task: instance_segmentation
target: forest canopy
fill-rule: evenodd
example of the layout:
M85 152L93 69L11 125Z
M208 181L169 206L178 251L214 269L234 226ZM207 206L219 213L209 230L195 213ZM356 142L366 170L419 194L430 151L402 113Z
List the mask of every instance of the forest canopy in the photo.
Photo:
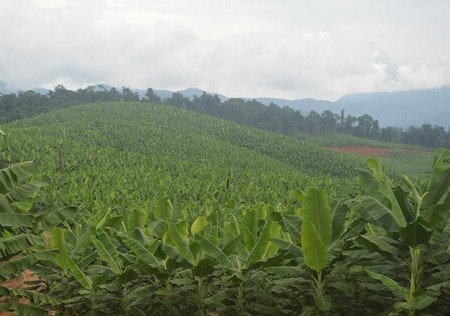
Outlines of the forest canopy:
M342 133L364 138L388 142L396 142L434 148L441 147L450 147L450 131L446 131L444 127L428 124L420 126L411 126L406 129L395 127L387 127L381 128L378 120L367 114L359 116L346 115L343 109L339 115L327 109L321 113L314 111L304 114L287 106L281 107L273 103L267 106L256 100L247 100L240 98L233 98L223 101L217 96L205 93L190 99L177 92L162 100L157 96L152 88L148 88L144 97L140 98L139 94L128 87L105 89L92 86L74 91L67 89L62 85L58 85L46 95L30 91L0 95L0 122L6 122L48 111L52 109L100 101L141 101L155 104L159 103L187 109L224 119L248 126L292 136L300 133L315 136L327 135L335 133Z

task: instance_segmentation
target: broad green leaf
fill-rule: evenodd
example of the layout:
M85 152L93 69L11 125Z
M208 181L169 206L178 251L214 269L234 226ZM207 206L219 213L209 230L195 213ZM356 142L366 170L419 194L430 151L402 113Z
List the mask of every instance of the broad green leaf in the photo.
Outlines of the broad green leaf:
M63 269L67 273L68 269L74 277L84 288L88 289L92 289L92 283L90 279L85 275L77 265L70 257L68 253L66 245L65 238L64 230L58 227L52 228L52 238L51 243L53 248L57 249L59 251L59 255L54 259Z
M219 227L215 226L211 226L213 227L209 227L206 234L204 235L209 241L215 245L218 245L220 237L219 236Z
M450 194L449 194L443 204L434 205L427 209L421 211L420 218L424 220L428 223L427 227L428 226L435 228L438 232L443 232L447 223L448 219L450 216Z
M392 293L400 298L404 299L407 291L406 288L405 288L400 285L395 281L390 278L380 274L374 272L369 270L365 270L370 277L374 279L382 282L385 286L389 288Z
M196 235L196 240L200 245L203 251L207 254L213 258L221 265L225 267L233 269L234 268L233 264L225 254L216 246L208 240L202 236L200 235Z
M265 252L263 256L264 259L268 258L274 255L275 255L279 248L277 244L273 243L270 239L268 244L267 244ZM272 221L271 226L270 238L281 238L281 226L276 222Z
M7 227L17 228L26 227L32 227L34 221L34 217L31 215L26 214L8 213L0 213L0 226Z
M324 246L326 246L330 243L332 234L332 224L329 204L326 195L324 191L317 189L309 189L305 194L301 211L301 215L304 223L314 226L319 238ZM302 232L302 242L306 236ZM301 228L303 229L303 223Z
M236 251L237 247L240 243L242 236L240 236L239 234L235 236L235 238L229 241L223 246L222 251L224 254L228 256Z
M57 253L55 250L46 250L44 251L40 251L16 257L0 263L0 268L1 274L6 275L16 275L25 269L30 267L40 261L53 261Z
M302 218L296 215L283 215L282 217L284 229L289 233L290 237L294 243L300 244L301 238L301 230Z
M193 223L191 226L191 233L194 235L199 234L208 226L208 222L205 216L199 216Z
M254 247L256 242L256 236L254 236L248 228L244 226L242 229L242 230L244 245L247 250L247 251L251 251Z
M370 170L360 170L360 177L362 185L366 189L367 193L382 204L389 209L392 215L395 219L399 226L404 227L406 223L403 213L396 199L394 192L392 191L391 182L388 177L384 174L380 163L378 159L372 158L367 159L367 164Z
M106 209L102 215L100 220L99 221L96 225L96 229L99 230L104 226L107 221L111 216L111 209L109 208L107 209Z
M120 263L114 259L110 253L115 251L114 250L110 248L108 244L106 244L106 245L93 236L91 236L91 240L95 247L99 256L102 260L108 264L108 265L115 274L121 274L121 270Z
M362 245L367 248L371 252L377 252L383 255L389 254L394 255L401 255L401 250L393 245L396 240L390 240L386 237L370 235L360 235L355 240L357 243Z
M271 238L271 240L269 240L280 248L289 252L293 255L299 257L303 256L302 255L302 251L300 247L293 243L292 242L277 238Z
M421 223L420 218L412 223L407 224L407 226L400 229L400 236L401 240L411 247L416 247L421 244L427 243L431 237L433 231L429 229Z
M77 236L75 248L73 250L71 254L72 255L76 254L81 255L84 251L88 251L93 248L92 246L91 239L91 235L95 234L96 230L97 229L93 226L88 226L90 227L85 228L81 231L79 236Z
M416 310L422 310L428 307L432 304L437 300L438 296L432 295L431 295L425 291L416 297L414 299L413 303Z
M411 223L412 222L416 219L417 213L417 205L418 204L414 205L410 202L412 201L411 196L412 192L409 190L404 188L404 187L399 186L392 189L395 195L397 201L401 209L405 219L407 223Z
M186 260L191 264L195 266L196 262L196 261L190 249L187 241L182 235L179 231L178 229L172 222L168 221L167 223L168 227L168 233L172 241L173 241L175 245L175 249L180 256Z
M340 201L333 207L332 211L332 215L331 213L332 221L332 240L337 240L341 235L345 225L348 209L347 205L346 205Z
M17 201L10 204L20 213L28 213L31 209L34 203L35 197L32 197L24 201Z
M257 235L258 230L259 214L257 210L249 209L247 209L243 211L243 213L242 217L244 227L248 228L248 229L254 237L255 236Z
M298 200L298 201L302 201L304 197L303 193L299 190L295 189L291 192L291 197Z
M18 211L23 212L27 212L33 203L34 199L35 199L39 189L47 185L47 183L36 181L32 181L21 184L15 183L11 189L6 195L10 201L27 202L22 204L19 203L15 205Z
M155 209L153 212L154 216L156 219L167 220L172 220L173 212L173 206L169 198L168 197L164 197L164 198L159 199Z
M327 266L329 256L328 251L314 225L308 222L304 221L302 225L301 238L302 236L302 250L304 258L305 264L311 269L318 272Z
M14 309L17 314L17 315L28 316L47 316L49 315L49 311L43 308L34 305L26 304L16 303Z
M35 174L36 170L34 164L29 161L15 164L6 168L0 170L0 194L8 194L12 192L19 184L30 178ZM15 200L21 200L20 198ZM35 187L32 191L34 192Z
M67 221L75 218L77 214L77 208L72 206L68 206L66 207L60 208L51 212L46 212L37 216L37 220L39 221L43 221L46 225L52 227L56 226L65 221Z
M374 198L370 196L362 196L349 201L348 200L347 205L357 214L358 214L370 223L377 225L389 232L399 232L400 228L400 223L398 223L395 217L392 213L391 210Z
M245 263L245 267L248 267L255 262L262 259L263 256L266 250L266 248L270 240L271 236L271 228L272 222L273 221L270 220L266 221L265 225L261 231L257 241L256 242L253 248L248 256L246 261Z
M127 228L129 232L133 232L136 228L141 228L142 230L146 224L148 219L148 215L146 210L142 207L138 207L140 208L134 208L128 216L127 219Z
M19 234L11 237L0 239L0 250L3 250L7 257L20 252L25 252L25 253L30 251L30 247L39 244L43 245L43 239L37 236L30 234ZM0 251L0 260L3 254Z
M153 267L157 267L162 265L160 261L150 252L136 240L126 236L122 236L120 237L125 244L138 258L138 259L147 264Z
M449 192L450 188L450 150L446 149L440 149L439 151L438 149L434 158L432 174L429 184L428 183L427 193L423 199L422 204L422 209L427 209L439 203L440 200Z
M68 260L67 258L69 257L68 252L65 241L65 236L64 231L62 228L56 227L52 229L51 238L51 244L52 248L56 249L59 251L59 255L55 259L60 266L66 274L68 271Z

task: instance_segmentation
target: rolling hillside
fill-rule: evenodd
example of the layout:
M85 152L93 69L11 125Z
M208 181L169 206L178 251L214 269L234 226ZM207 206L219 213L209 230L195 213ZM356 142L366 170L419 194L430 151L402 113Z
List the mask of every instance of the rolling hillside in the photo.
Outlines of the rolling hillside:
M364 181L357 178L355 168L363 166L363 157L331 152L327 148L296 138L250 128L183 109L135 102L114 102L82 105L52 111L3 125L6 135L2 140L2 164L10 166L2 171L3 211L0 218L6 262L0 262L2 296L21 296L23 292L13 292L4 287L12 282L25 283L35 273L43 276L49 289L44 296L32 296L34 305L18 305L12 308L41 308L40 299L48 309L81 315L92 310L105 314L142 315L194 314L197 310L214 310L237 316L242 309L251 314L278 314L293 315L311 305L309 296L299 298L298 293L309 292L308 256L318 254L304 247L310 219L302 214L308 212L320 219L325 214L329 219L329 239L337 231L331 254L344 270L354 264L352 255L356 250L358 263L361 257L374 260L370 243L367 253L354 241L356 234L363 234L366 224L358 214L367 211L364 203L351 210L341 202L358 203ZM398 178L393 178L393 186L372 160L372 189L379 186L393 198ZM339 272L326 276L334 282L346 282L344 289L361 286L361 275L348 277ZM417 164L403 157L388 157L391 172ZM335 309L341 300L360 310L361 301L346 298L333 290ZM386 306L368 297L368 308L384 310ZM35 160L38 171L34 172L32 164L9 164L29 159ZM326 248L321 239L311 239L311 245ZM243 304L233 304L234 298L245 292ZM433 309L444 309L446 301L434 303ZM387 258L381 257L375 264L384 268ZM424 177L412 178L414 183L426 181ZM392 214L386 206L381 208L385 214ZM22 272L25 259L29 270ZM254 284L260 289L253 296ZM48 315L44 308L37 315ZM43 185L42 178L49 184L39 191ZM25 254L17 258L16 253Z
M7 135L3 144L9 161L35 160L44 177L49 178L55 190L49 190L49 202L53 198L64 203L80 203L87 208L99 208L113 204L119 209L126 208L128 203L151 203L155 197L165 195L178 197L184 203L202 203L229 179L245 202L287 199L292 189L314 186L326 187L336 194L342 194L353 191L352 179L355 174L354 167L362 165L363 159L353 156L333 153L322 147L284 136L249 128L189 111L163 106L151 106L140 103L98 103L54 111L7 124L3 126ZM196 191L195 195L187 196L183 193L188 186ZM93 187L79 196L77 187ZM110 193L106 196L95 193L103 190ZM203 185L208 182L208 189Z

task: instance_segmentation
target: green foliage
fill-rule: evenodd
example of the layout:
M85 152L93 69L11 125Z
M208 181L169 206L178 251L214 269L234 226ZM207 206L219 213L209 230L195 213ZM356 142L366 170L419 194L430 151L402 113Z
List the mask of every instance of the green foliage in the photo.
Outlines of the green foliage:
M388 178L377 161L369 159L368 170L360 170L361 179L357 181L353 168L359 166L358 159L328 152L310 144L213 119L187 111L157 105L150 107L137 103L108 104L104 103L62 110L6 125L10 138L5 139L5 148L15 161L29 156L37 161L39 178L46 178L50 186L39 186L31 173L19 177L5 172L5 179L19 181L3 194L5 203L0 220L2 235L0 244L1 274L13 275L30 266L46 283L45 297L36 294L28 313L42 308L68 314L148 315L206 314L212 312L229 315L246 314L378 314L402 311L444 314L449 303L449 237L448 212L450 208L447 180L449 151L438 151L430 181L419 187L415 180ZM8 291L15 310L26 309L15 299L32 294ZM29 182L35 183L37 191L15 189ZM31 206L24 204L17 198L33 199ZM51 231L51 243L40 235ZM59 168L62 151L65 170ZM61 144L57 153L54 144ZM78 207L60 207L74 204Z
M20 278L23 271L41 264L51 264L55 256L55 252L47 248L45 240L41 235L49 225L57 225L71 217L72 213L65 208L52 211L48 210L40 210L35 207L35 201L39 190L46 184L32 179L35 172L34 166L29 162L16 164L0 170L0 262L0 310L11 311L21 315L48 315L48 307L60 305L58 300L42 292L23 289L13 289L3 286L1 282L9 279ZM20 300L24 298L30 300L30 304L23 304Z
M392 183L384 174L379 164L374 160L368 160L369 171L361 171L362 183L369 195L354 199L348 203L349 207L358 214L359 218L367 222L367 233L358 237L355 241L362 247L373 253L381 255L379 262L375 261L371 265L388 264L397 272L381 274L371 270L370 265L366 265L366 271L371 278L381 281L397 297L397 301L392 308L397 312L406 311L413 316L417 311L426 309L448 291L450 284L448 276L444 278L441 272L447 270L450 256L448 249L448 244L450 237L448 233L448 220L450 212L450 185L449 181L450 169L450 150L438 150L433 165L433 171L427 186L423 192L416 188L406 176L403 179L407 187L395 187ZM436 216L440 221L433 220Z
M309 189L305 194L302 201L301 215L303 219L301 231L301 243L305 262L308 267L319 273L322 269L326 267L328 262L328 254L327 247L331 240L332 230L332 226L330 210L327 199L323 191L315 189Z

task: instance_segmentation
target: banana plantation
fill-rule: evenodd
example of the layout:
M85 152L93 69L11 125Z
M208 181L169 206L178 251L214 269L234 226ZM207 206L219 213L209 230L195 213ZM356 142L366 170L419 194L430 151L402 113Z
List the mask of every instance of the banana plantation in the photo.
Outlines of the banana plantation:
M0 187L0 310L22 315L442 315L450 311L450 149L438 149L429 161L427 173L399 174L391 163L382 160L330 152L323 147L291 137L253 129L188 111L164 106L122 102L83 105L46 113L2 125ZM12 280L21 280L23 287L7 286ZM413 171L415 166L404 162L405 168ZM24 280L24 272L34 277Z

